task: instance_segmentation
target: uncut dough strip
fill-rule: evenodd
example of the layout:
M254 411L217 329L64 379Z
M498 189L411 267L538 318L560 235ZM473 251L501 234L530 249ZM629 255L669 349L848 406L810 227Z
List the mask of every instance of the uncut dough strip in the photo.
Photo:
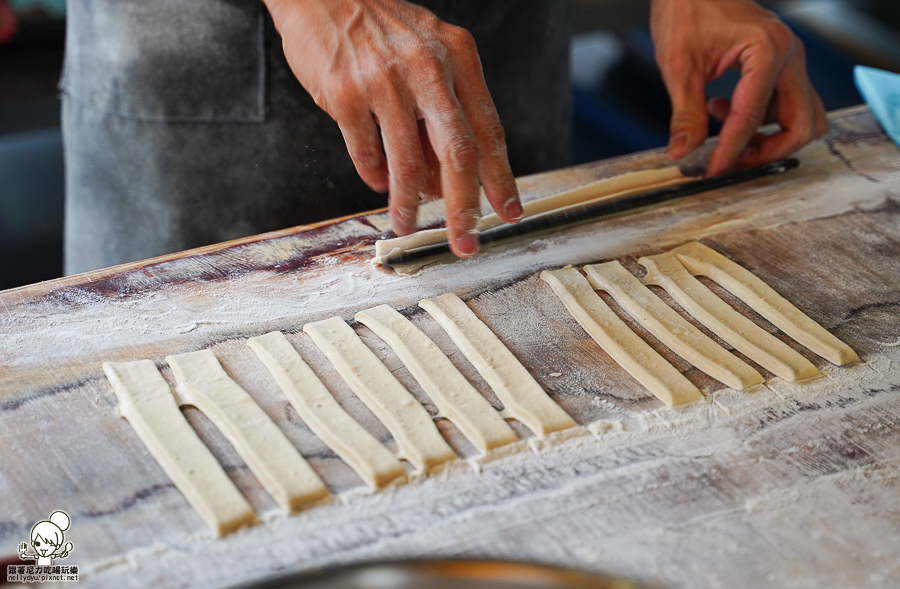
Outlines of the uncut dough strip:
M626 312L645 327L654 336L676 353L713 378L734 389L745 389L764 382L762 375L750 366L727 351L688 322L664 302L617 261L586 266L585 270L591 285L596 289L608 292Z
M525 203L523 203L523 218L531 217L550 212L556 212L569 207L583 205L604 199L619 198L645 191L683 183L694 179L682 174L677 165L664 168L636 171L596 181L586 185ZM447 232L446 228L419 231L406 236L376 241L376 251L371 263L380 265L387 257L421 247L447 242ZM488 214L479 220L479 231L484 231L504 223L497 214Z
M157 462L194 509L213 531L220 536L258 522L253 509L241 494L212 454L188 423L178 406L174 394L151 360L142 360L131 362L104 362L102 367L118 398L118 413L126 419Z
M181 403L194 405L207 416L229 441L266 490L282 508L292 513L330 494L325 485L283 433L248 393L230 378L221 366L211 349L166 357L178 383L177 390Z
M542 271L541 278L550 286L569 312L599 346L632 376L660 400L671 406L692 402L702 398L702 394L690 381L643 340L617 316L593 289L587 279L573 267L552 271Z
M303 329L318 347L328 358L351 389L386 427L398 444L401 457L410 461L416 468L425 470L453 459L457 456L442 437L428 412L394 376L391 372L360 339L352 328L340 316L304 325Z
M356 320L365 325L388 344L397 355L423 389L434 402L443 416L455 424L469 441L482 452L517 441L518 437L507 423L491 405L466 379L429 337L398 312L385 304L355 314Z
M466 304L452 292L438 297L420 301L419 306L429 313L439 324L492 388L504 405L506 413L525 425L540 438L550 433L576 426L576 422L554 402L515 357L497 337L475 314Z
M780 377L790 381L806 379L822 375L818 369L804 357L739 313L717 296L685 269L674 253L667 253L654 256L643 257L638 260L648 271L644 282L662 287L686 310L696 319L717 335L763 367Z
M835 365L842 365L859 361L858 355L848 346L794 306L748 270L708 247L698 242L692 242L672 250L688 271L695 275L703 275L714 281L740 299L758 313L799 343Z
M247 344L256 354L267 368L300 416L313 432L363 479L371 487L378 488L398 478L405 478L406 472L399 460L383 445L350 416L343 409L282 333L277 331L248 339Z

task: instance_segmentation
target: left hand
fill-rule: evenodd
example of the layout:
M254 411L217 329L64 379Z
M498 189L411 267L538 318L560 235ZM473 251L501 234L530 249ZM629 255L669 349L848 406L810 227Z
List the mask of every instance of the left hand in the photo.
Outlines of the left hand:
M399 236L416 231L416 215L420 197L445 197L449 241L454 254L468 258L478 251L479 180L489 201L503 221L514 222L523 215L517 187L509 165L503 128L485 82L474 39L468 31L442 21L419 5L403 0L265 0L283 40L285 56L298 80L316 101L338 123L361 178L376 191L388 188L392 227Z
M823 104L808 78L803 45L776 16L750 0L652 0L651 27L657 58L673 106L668 153L674 160L683 157L699 146L707 136L707 111L723 121L722 130L707 169L708 177L740 166L754 166L786 157L826 133L828 124ZM719 78L730 67L738 68L742 74L731 99L716 97L706 104L705 87L708 81ZM760 124L777 120L782 130L772 135L757 133Z

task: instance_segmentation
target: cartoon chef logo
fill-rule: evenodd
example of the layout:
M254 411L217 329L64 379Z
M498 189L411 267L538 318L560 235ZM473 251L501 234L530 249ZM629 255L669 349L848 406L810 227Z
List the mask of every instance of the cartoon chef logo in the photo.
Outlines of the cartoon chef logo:
M35 558L39 566L52 565L53 560L66 558L74 547L72 542L64 542L64 533L70 526L70 517L65 511L53 511L47 520L40 521L32 527L30 538L32 553L28 553L26 543L22 542L19 546L19 553L21 560Z

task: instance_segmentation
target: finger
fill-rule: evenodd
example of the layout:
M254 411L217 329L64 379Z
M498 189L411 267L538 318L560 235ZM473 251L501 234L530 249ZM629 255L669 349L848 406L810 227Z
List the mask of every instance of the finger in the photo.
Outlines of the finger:
M441 191L446 202L448 236L452 251L460 257L469 257L478 252L477 224L480 217L478 191L478 153L475 139L456 98L447 89L442 92L433 92L423 110L429 138L440 163L441 175Z
M418 120L418 128L421 148L424 156L425 164L425 181L420 196L423 201L430 201L442 198L441 187L440 163L435 153L427 132L427 127L424 120Z
M776 82L775 90L778 96L778 121L782 128L780 132L764 137L754 149L747 150L740 158L741 165L757 165L787 157L817 137L817 96L808 81L802 59L795 55L788 63Z
M335 120L337 120L351 158L361 179L373 190L377 192L385 192L388 188L388 168L382 149L382 144L375 121L370 111L366 108L350 107L335 113Z
M806 91L811 95L812 108L814 113L815 127L814 139L820 138L826 134L830 126L825 108L821 98L813 86L808 74L806 67L806 58L805 49L802 42L797 41L796 46L797 50L796 54L788 64L792 70L797 69L798 73L805 82Z
M816 115L816 130L817 138L823 137L828 131L830 126L825 108L821 98L814 88L812 91L814 98L814 108Z
M425 170L424 156L421 149L414 109L408 106L409 102L401 97L388 97L378 113L389 173L389 205L392 228L397 235L408 235L417 229L417 214L419 199L419 194L424 182Z
M699 68L684 68L671 73L665 80L672 104L672 116L670 124L670 139L667 152L671 159L680 159L698 147L707 137L708 120L706 108L705 85L706 81Z
M718 144L712 154L706 175L716 175L729 170L735 166L740 155L761 124L772 95L779 66L775 59L763 55L760 49L753 47L742 65L742 75L734 91L729 114L723 125Z
M720 121L724 121L730 113L731 107L731 100L725 97L714 97L708 102L707 109L710 115Z
M731 100L724 97L715 97L708 102L708 112L715 118L720 121L724 121L729 116L731 109ZM777 122L777 92L772 98L766 111L763 122L766 124Z
M473 133L478 152L479 177L487 199L500 217L507 222L517 222L523 213L518 190L509 162L504 130L483 76L480 60L470 34L457 31L460 37L456 44L462 49L454 54L456 58L454 70L457 75L454 85L456 96Z
M776 89L770 100L763 118L763 124L770 124L778 121L778 115L779 111L778 107L779 103L779 94Z

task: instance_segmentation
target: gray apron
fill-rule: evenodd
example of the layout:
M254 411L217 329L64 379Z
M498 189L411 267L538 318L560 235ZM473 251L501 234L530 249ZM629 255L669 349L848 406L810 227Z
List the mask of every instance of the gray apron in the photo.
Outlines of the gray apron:
M317 107L290 71L281 48L281 41L262 3L257 0L73 0L68 3L67 47L62 87L66 177L65 272L71 274L385 206L387 196L370 191L358 177L337 125ZM428 0L419 2L447 21L468 28L477 40L487 82L505 128L513 172L519 176L565 165L569 162L568 2L561 0Z

